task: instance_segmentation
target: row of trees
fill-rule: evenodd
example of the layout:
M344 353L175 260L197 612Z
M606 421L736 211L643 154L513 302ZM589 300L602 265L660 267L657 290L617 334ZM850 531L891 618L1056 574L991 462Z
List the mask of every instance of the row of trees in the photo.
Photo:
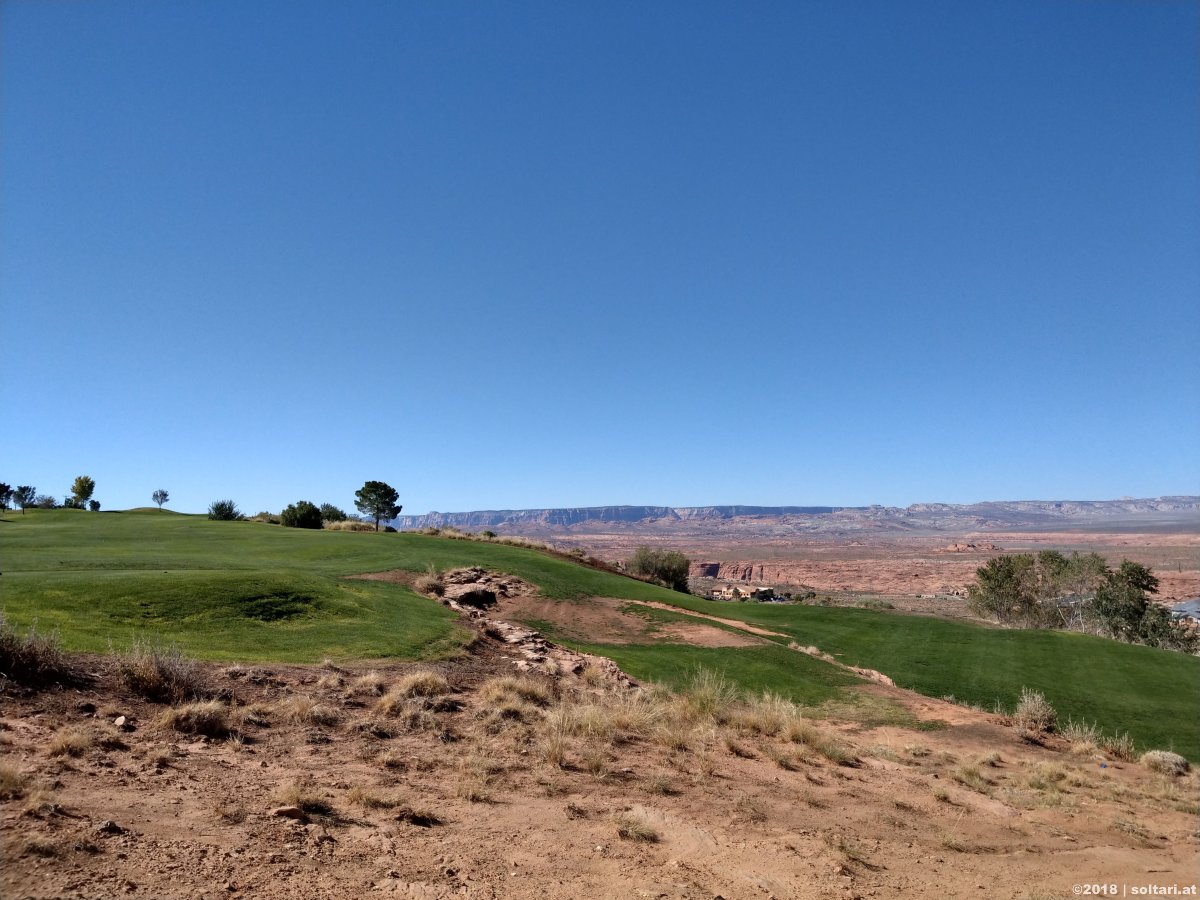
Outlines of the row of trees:
M1162 648L1196 652L1200 639L1192 629L1173 619L1169 611L1149 598L1158 591L1158 579L1143 565L1125 560L1114 570L1101 555L1093 553L1068 557L1057 551L1043 551L1037 554L1019 554L996 557L977 570L977 581L967 589L973 612L1003 623L1025 627L1064 628Z
M355 507L365 516L373 520L377 532L381 520L394 518L400 514L402 507L398 502L398 491L382 481L367 481L356 493ZM344 521L350 518L344 511L330 503L324 503L319 506L307 500L301 500L286 507L279 516L279 523L286 527L318 529L328 522ZM234 500L217 500L209 506L208 518L214 520L238 520L246 518L239 510Z
M94 479L86 475L76 477L69 493L60 504L52 495L38 494L35 486L25 485L13 487L6 483L0 483L0 510L7 510L14 502L23 512L29 508L41 508L46 509L65 508L88 509L92 511L99 511L101 507L100 503L92 498L96 485Z
M97 483L90 476L80 475L73 482L70 494L59 504L51 495L38 495L36 487L27 485L15 487L0 482L0 510L7 510L11 503L15 503L23 510L30 508L75 508L99 511L100 503L92 498ZM364 515L372 519L378 532L380 520L394 518L400 514L402 507L398 502L398 491L382 481L367 481L356 493L355 507ZM349 515L329 502L318 506L306 500L302 500L288 506L280 515L280 523L288 527L321 528L324 523L348 520ZM218 500L209 505L208 518L214 520L239 520L245 518L233 500ZM160 510L169 500L169 491L157 488L150 496Z

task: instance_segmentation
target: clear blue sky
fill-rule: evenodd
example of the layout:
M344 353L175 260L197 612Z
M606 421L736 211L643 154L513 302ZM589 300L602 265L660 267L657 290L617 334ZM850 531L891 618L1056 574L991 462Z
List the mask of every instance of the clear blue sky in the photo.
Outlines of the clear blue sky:
M857 504L1200 494L1200 3L1051 0L963 2L596 3L7 0L0 5L0 283L4 433L0 480L63 496L78 473L94 476L105 509L145 505L159 486L186 512L230 496L249 514L303 498L347 507L366 478L394 484L407 511L631 503Z

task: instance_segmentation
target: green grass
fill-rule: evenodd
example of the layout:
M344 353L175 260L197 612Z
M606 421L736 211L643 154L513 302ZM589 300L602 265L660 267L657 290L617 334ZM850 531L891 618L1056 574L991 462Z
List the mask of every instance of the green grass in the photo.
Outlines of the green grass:
M184 652L205 659L313 662L325 658L430 658L453 652L469 636L447 609L398 585L344 578L349 575L394 569L424 572L431 564L439 568L479 565L517 575L539 586L547 596L565 599L594 595L669 601L670 591L522 548L417 535L310 531L246 522L210 522L206 517L151 510L93 513L74 510L11 512L0 518L0 549L4 560L0 604L11 622L58 631L65 648L100 652L143 636L178 644Z
M816 707L843 696L843 688L859 684L861 680L825 663L776 645L767 644L760 647L700 647L677 643L646 645L585 644L569 642L575 649L611 658L626 672L636 679L655 682L676 689L686 688L697 669L709 669L720 673L751 696L769 690L807 707Z
M950 696L991 709L997 700L1011 711L1023 686L1039 689L1056 708L1061 719L1097 721L1105 731L1129 731L1141 748L1170 748L1192 759L1200 759L1200 719L1194 712L1200 705L1200 658L1069 632L1002 629L923 616L910 616L869 610L796 605L724 603L674 594L672 602L679 607L758 625L785 634L803 646L814 645L845 663L878 670L893 678L898 685L933 697Z

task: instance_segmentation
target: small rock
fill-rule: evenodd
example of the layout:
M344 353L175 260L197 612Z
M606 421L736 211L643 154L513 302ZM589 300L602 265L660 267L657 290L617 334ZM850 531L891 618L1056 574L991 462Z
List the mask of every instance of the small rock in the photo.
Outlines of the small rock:
M78 704L76 708L78 712L86 714L91 714L95 713L97 708L93 702L83 701Z
M303 810L296 806L287 805L279 807L273 810L271 814L273 816L288 818L303 821L307 821L307 815Z
M110 820L106 820L98 825L94 830L95 833L100 834L116 835L126 833L127 829L121 826L114 821Z
M122 728L127 722L127 718L125 715L121 715L114 718L113 725L118 728Z

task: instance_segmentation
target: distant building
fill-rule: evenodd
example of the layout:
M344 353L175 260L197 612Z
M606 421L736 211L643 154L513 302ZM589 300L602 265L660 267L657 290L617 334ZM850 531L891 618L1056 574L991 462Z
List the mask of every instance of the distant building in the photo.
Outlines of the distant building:
M715 590L712 595L715 599L733 601L747 600L760 601L770 601L776 599L775 590L770 587L753 587L738 585L731 585Z

